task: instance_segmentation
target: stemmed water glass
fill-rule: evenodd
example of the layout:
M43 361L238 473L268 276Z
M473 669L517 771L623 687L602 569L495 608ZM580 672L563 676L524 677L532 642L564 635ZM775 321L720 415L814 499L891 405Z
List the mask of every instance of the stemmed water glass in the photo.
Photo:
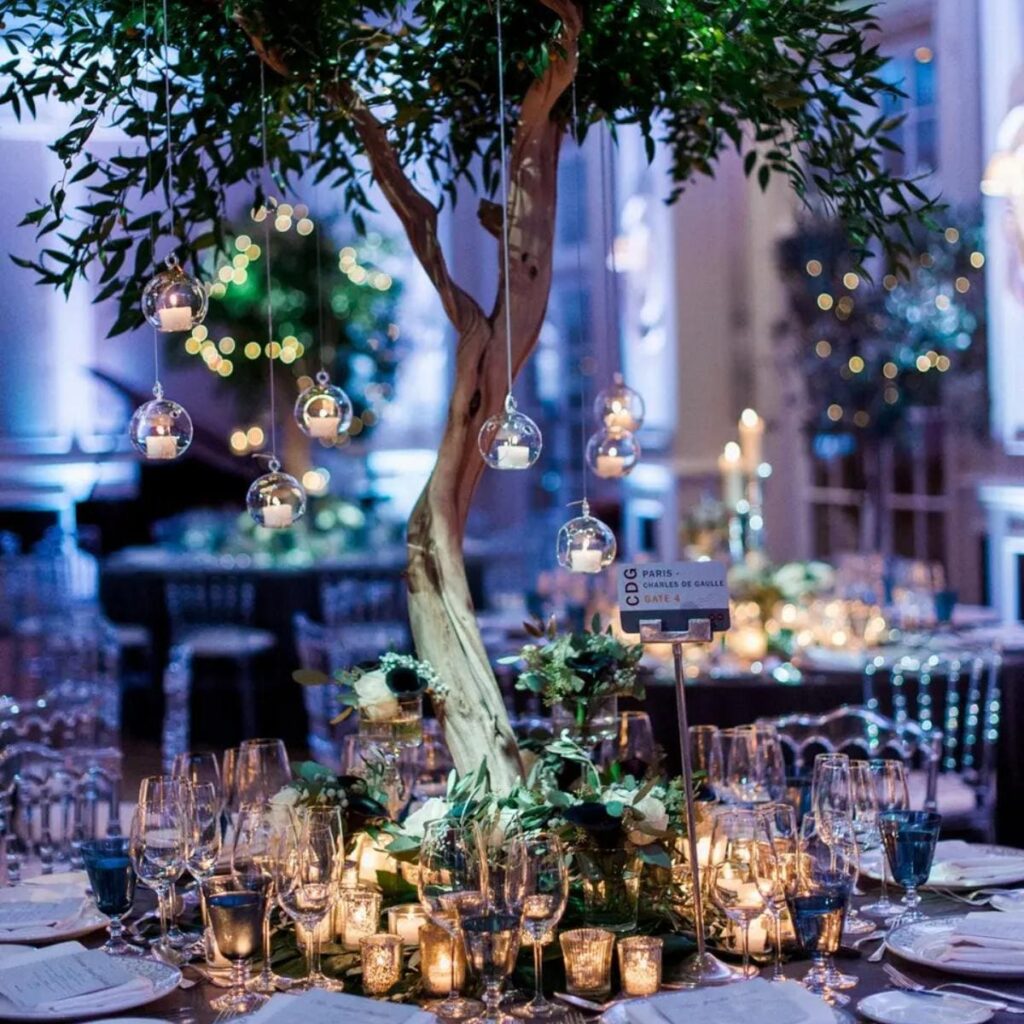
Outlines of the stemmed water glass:
M321 988L341 992L343 984L324 975L321 969L321 924L332 913L337 893L337 886L344 860L340 812L335 807L308 807L293 815L291 826L277 833L273 841L279 845L278 854L273 858L277 899L283 911L296 922L301 922L306 931L305 949L306 953L307 977L295 988Z
M724 791L724 769L722 739L719 729L712 725L689 726L692 771L701 776L698 799L707 800L721 799Z
M232 870L238 876L248 878L263 878L266 891L266 898L263 905L262 934L262 968L260 974L250 985L259 991L270 993L276 991L281 980L271 969L271 917L275 900L274 881L279 873L275 860L282 852L272 809L268 803L262 802L242 806L238 818L231 858Z
M543 1019L563 1016L565 1010L544 998L542 981L543 963L543 948L564 913L568 896L568 874L565 852L557 835L547 832L537 832L516 840L521 846L520 854L525 860L525 886L523 902L523 930L532 940L534 957L535 995L530 1001L512 1011L514 1016L529 1019Z
M763 724L756 724L752 727L754 734L755 777L755 802L780 801L786 793L786 770L782 747L777 729L773 725Z
M136 885L136 875L129 855L130 839L120 836L86 841L80 846L83 862L98 909L109 918L109 939L100 949L110 955L141 955L144 950L125 941L122 918L129 913L133 905Z
M187 810L185 822L185 866L198 884L214 873L221 853L222 837L220 825L221 801L213 783L196 783L187 788ZM201 934L189 949L190 954L201 955L205 950L205 937Z
M877 815L889 811L909 809L909 792L905 766L901 761L881 758L868 761L868 769L873 786L876 806L876 829L878 825ZM879 900L862 907L863 912L885 918L901 913L902 908L890 899L888 889L889 865L883 849L880 856L881 885L881 895ZM875 839L878 848L882 846L880 828Z
M789 803L775 802L757 808L758 844L766 843L772 852L770 860L759 852L759 869L757 875L757 884L765 900L766 909L773 922L773 969L769 980L773 982L787 981L782 966L782 919L786 904L787 881L796 870L799 834L795 809Z
M220 953L232 964L230 992L211 1001L211 1007L220 1013L239 1015L253 1012L267 1002L268 996L248 983L251 962L260 944L261 925L266 916L267 880L261 876L247 875L210 876L201 882L202 893L214 939Z
M927 882L931 869L942 820L941 813L923 811L899 810L882 812L879 817L883 846L894 880L905 888L903 903L907 909L900 916L901 924L923 920L924 916L918 909L921 899L917 888Z
M757 843L759 836L756 812L747 810L735 809L720 814L716 818L712 835L708 891L713 902L729 920L738 924L742 927L743 977L757 976L758 969L750 963L749 934L751 922L767 910L767 899L758 884L759 862L765 855L773 856L770 845Z
M184 780L192 784L211 784L220 799L223 794L223 783L219 760L215 752L199 753L185 752L175 756L172 763L171 775Z
M291 768L283 740L259 738L243 741L238 749L234 770L234 790L239 806L258 804L270 800L291 781Z
M721 730L720 734L723 759L723 797L728 803L741 804L752 802L755 783L755 735L752 729L746 726Z
M849 821L852 813L852 795L850 773L850 757L841 753L821 753L816 756L813 768L811 810L823 839L828 842L834 822Z
M179 780L168 777L151 777L144 780L140 792L140 801L131 826L129 841L129 852L138 880L155 892L158 900L160 923L160 937L152 946L162 959L177 963L182 958L170 942L170 926L174 883L184 871L186 850L185 819L188 810L184 784Z
M452 943L452 962L455 962L455 943L461 940L456 904L462 894L472 898L480 895L479 857L474 847L475 839L471 826L446 818L427 823L420 848L418 878L418 893L420 902L431 921L449 933ZM459 1021L477 1017L484 1007L479 1001L461 998L454 987L444 1001L429 1008L441 1019Z

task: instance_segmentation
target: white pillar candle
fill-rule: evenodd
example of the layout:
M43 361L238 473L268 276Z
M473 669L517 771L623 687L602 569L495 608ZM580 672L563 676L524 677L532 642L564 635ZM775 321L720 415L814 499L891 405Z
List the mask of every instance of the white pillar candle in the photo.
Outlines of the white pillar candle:
M743 410L738 425L743 470L752 474L756 472L758 467L762 461L763 448L764 420L752 409L748 408Z
M723 453L718 460L718 465L721 476L722 486L722 502L729 509L733 511L743 496L743 481L741 465L741 453L740 446L734 442L730 442L725 445Z
M383 872L393 874L398 873L398 862L383 849L377 847L385 847L391 842L390 837L381 836L375 841L368 835L364 834L360 838L357 855L358 859L358 882L365 884L374 885L378 883L377 872Z
M157 310L160 323L160 330L166 332L190 331L193 325L192 309L188 306L170 306Z
M619 478L626 475L626 459L622 456L608 454L610 455L597 455L595 469L598 476L604 478Z
M329 439L337 436L340 423L340 417L328 415L309 416L306 421L311 437L322 439Z
M151 459L174 459L177 454L177 441L173 436L165 435L150 435L145 438L146 446L146 458Z
M503 469L523 469L529 467L529 448L523 445L503 444L497 448L498 468Z
M389 908L387 912L388 924L388 932L401 938L405 945L418 946L420 929L427 921L426 915L419 904L403 904Z
M601 550L585 548L576 550L570 550L570 567L572 572L595 573L601 571Z
M290 526L293 520L293 514L291 506L287 504L272 504L264 507L263 512L263 526L270 528L282 528Z

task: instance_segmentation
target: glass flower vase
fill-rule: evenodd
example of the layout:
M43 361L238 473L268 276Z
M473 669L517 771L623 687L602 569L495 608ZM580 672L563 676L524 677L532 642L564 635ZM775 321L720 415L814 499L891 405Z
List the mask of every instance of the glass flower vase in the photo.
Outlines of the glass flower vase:
M575 868L583 898L583 920L588 927L602 928L620 934L632 931L637 925L640 886L643 863L637 851L629 845L617 845L606 849L589 839L574 849Z

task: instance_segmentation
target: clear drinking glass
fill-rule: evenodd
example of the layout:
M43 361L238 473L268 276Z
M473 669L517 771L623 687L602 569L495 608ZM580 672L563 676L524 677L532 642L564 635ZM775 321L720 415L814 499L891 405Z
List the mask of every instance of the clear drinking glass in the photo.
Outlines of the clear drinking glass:
M523 930L532 940L533 946L535 981L535 995L529 1002L512 1010L514 1016L529 1019L543 1019L562 1016L565 1011L545 998L542 985L543 963L543 947L550 939L565 910L569 883L565 852L557 834L539 831L516 841L521 845L520 855L524 858L526 867L523 907Z
M867 762L874 789L877 815L888 811L909 809L909 793L905 765L900 761L889 759L873 759ZM901 913L903 908L889 899L888 884L889 868L886 854L881 850L880 862L881 882L881 896L878 900L861 908L864 913L885 918ZM880 850L882 842L880 829L876 840Z
M871 776L869 762L862 760L850 760L851 795L851 822L852 832L859 855L877 849L880 843L877 806L873 780ZM875 930L875 924L860 915L851 900L845 920L845 935L855 937L870 934ZM852 895L862 895L855 880Z
M211 1007L220 1013L235 1015L252 1013L267 1002L268 996L249 984L250 964L260 945L262 922L266 919L267 883L264 877L231 875L206 878L201 882L202 892L215 942L220 952L231 964L231 989L227 994L211 1001Z
M239 806L257 804L270 800L291 781L292 776L287 752L283 741L279 739L258 738L243 741L239 747L234 772L234 788Z
M902 903L907 909L900 917L901 924L923 920L924 916L918 909L921 899L917 888L927 882L931 869L942 820L942 815L934 812L902 810L882 812L879 817L881 833L886 856L894 880L906 890Z
M427 823L420 848L418 878L418 893L420 902L432 922L445 930L451 936L453 963L455 959L454 944L462 941L456 909L457 902L464 893L469 899L480 894L479 858L474 849L474 838L471 828L457 821L443 819ZM454 987L444 1002L428 1007L442 1019L459 1021L477 1017L484 1007L479 1001L461 998Z
M185 780L166 775L157 775L143 778L140 784L139 795L139 807L150 804L177 808L177 820L184 835L188 810L188 784ZM190 945L191 939L178 928L176 917L176 882L183 872L184 864L182 870L169 884L166 902L166 910L168 917L166 934L162 941L167 957L171 948L181 951Z
M742 927L743 976L756 977L759 970L750 963L749 936L751 922L767 910L767 901L758 882L759 854L757 815L754 811L737 809L722 813L716 817L712 838L708 890L713 903L730 920Z
M125 941L122 918L131 911L134 901L136 878L130 855L130 839L123 836L85 841L81 846L83 862L98 909L109 918L109 939L100 949L110 955L143 955L143 949Z
M722 738L719 729L712 725L689 726L692 771L702 777L699 783L698 798L702 800L715 800L724 799L724 768Z
M307 934L306 947L307 978L294 988L321 988L340 992L344 985L339 981L327 978L321 971L321 946L320 925L333 910L337 894L337 884L344 862L344 850L339 809L330 807L307 807L296 814L295 826L279 832L274 840L279 846L278 853L273 859L278 903L287 915L304 926Z
M721 797L728 803L743 805L753 802L756 778L755 732L750 726L725 729L720 731L724 770L724 792Z
M850 775L850 757L841 753L823 753L816 756L814 764L812 782L811 812L816 819L818 831L827 842L834 820L850 820L852 815L852 795Z
M786 904L787 881L796 870L797 851L799 840L799 834L795 809L789 803L776 802L758 807L758 843L767 843L771 850L771 860L759 854L758 885L766 902L766 908L773 921L773 968L769 980L773 982L787 981L782 965L782 919Z
M219 799L223 800L223 782L219 760L216 754L211 752L203 753L184 752L175 756L172 765L171 773L173 777L181 778L192 784L208 784L212 785Z
M657 761L657 753L651 720L647 712L626 710L619 714L614 758L626 773L641 779Z
M786 791L786 770L782 747L777 730L773 725L755 724L754 728L755 762L755 802L781 801Z

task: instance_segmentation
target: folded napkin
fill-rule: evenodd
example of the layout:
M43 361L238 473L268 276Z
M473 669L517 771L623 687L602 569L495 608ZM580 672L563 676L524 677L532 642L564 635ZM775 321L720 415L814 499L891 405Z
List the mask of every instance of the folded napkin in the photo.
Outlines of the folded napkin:
M1002 856L984 852L977 847L962 840L948 840L937 843L933 867L928 881L933 884L972 882L982 883L997 879L1024 877L1024 850L1019 856Z
M74 897L67 897L50 901L42 899L0 899L0 939L13 940L21 936L36 935L46 929L58 929L72 924L80 918L87 904L81 895Z
M434 1015L413 1005L392 1003L343 993L335 993L315 988L300 995L274 995L263 1007L247 1018L248 1024L432 1024L436 1019Z
M1019 967L1024 966L1024 913L1016 912L1003 913L981 912L971 912L956 927L945 948L938 953L937 960L946 965L971 965L986 964L994 966Z

